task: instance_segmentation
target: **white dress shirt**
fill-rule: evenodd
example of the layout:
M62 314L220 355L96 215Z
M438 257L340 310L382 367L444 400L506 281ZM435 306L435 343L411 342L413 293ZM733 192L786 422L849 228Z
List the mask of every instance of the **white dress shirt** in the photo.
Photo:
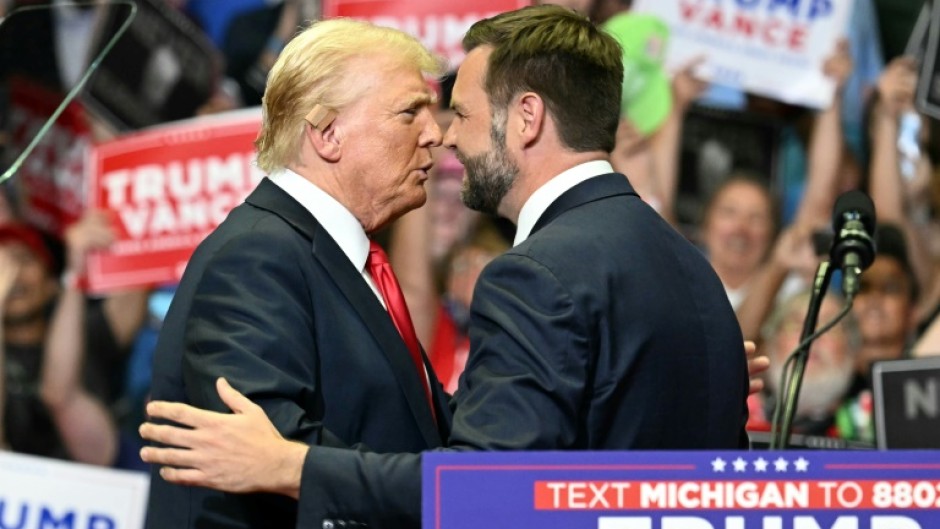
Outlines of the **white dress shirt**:
M594 177L615 172L607 160L596 160L577 165L559 174L547 182L534 192L525 203L520 211L513 247L519 244L527 239L538 220L551 204L567 191L580 183Z
M269 179L296 200L315 217L318 222L337 243L353 265L357 269L384 307L384 301L379 290L366 266L369 253L370 241L360 223L350 211L334 198L307 179L288 169L284 169L269 175Z

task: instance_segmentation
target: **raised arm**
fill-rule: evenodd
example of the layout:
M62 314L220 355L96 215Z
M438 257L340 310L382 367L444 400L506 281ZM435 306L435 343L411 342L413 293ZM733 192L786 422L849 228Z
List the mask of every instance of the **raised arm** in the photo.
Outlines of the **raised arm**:
M870 183L870 193L875 205L879 222L891 222L901 227L908 242L907 247L913 270L923 291L930 289L933 272L928 246L911 221L911 206L906 189L905 177L901 171L901 159L898 146L901 119L921 119L914 111L913 100L917 79L914 60L909 57L899 57L890 62L877 82L878 100L872 114L872 149ZM918 164L927 162L923 153L911 168L911 178L917 178ZM925 172L920 178L930 178ZM926 310L933 309L932 304Z
M694 75L694 70L705 59L701 57L691 61L677 71L672 80L672 91L673 105L664 123L651 139L653 175L661 204L660 215L675 226L675 201L678 187L680 150L684 119L690 106L704 91L708 86L707 82L697 79Z
M846 39L841 39L838 43L835 52L824 62L824 73L836 84L831 104L815 117L809 148L807 183L797 213L795 223L816 227L827 225L831 217L832 208L838 193L839 178L845 156L845 146L841 121L842 98L846 82L851 74L853 66Z
M841 99L845 84L852 71L852 62L845 39L839 41L836 49L824 64L824 73L834 81L835 91L830 106L816 115L809 150L809 165L806 183L794 222L779 235L770 256L758 271L746 296L737 310L738 319L746 339L758 340L761 327L771 311L778 292L789 274L793 272L811 276L817 260L813 257L812 231L828 225L839 184L839 178L845 151L841 123Z
M116 457L118 432L113 417L103 402L91 395L83 383L82 376L86 355L85 324L86 300L76 281L84 271L86 255L93 249L104 248L112 242L113 235L106 217L101 212L91 212L66 231L67 270L60 295L54 310L45 347L40 389L43 401L51 414L69 454L76 461L101 465L110 465Z

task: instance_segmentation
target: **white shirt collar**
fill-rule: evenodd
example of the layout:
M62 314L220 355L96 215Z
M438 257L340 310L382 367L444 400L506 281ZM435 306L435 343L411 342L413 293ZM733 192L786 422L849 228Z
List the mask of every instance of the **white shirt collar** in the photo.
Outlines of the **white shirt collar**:
M513 245L518 245L527 239L538 220L553 202L568 190L580 183L594 177L614 172L610 163L605 160L596 160L580 164L564 171L544 184L533 193L525 203L520 211L515 238Z
M269 179L305 207L336 242L358 271L364 270L369 251L369 239L358 220L345 206L307 179L288 169L284 169L269 175Z

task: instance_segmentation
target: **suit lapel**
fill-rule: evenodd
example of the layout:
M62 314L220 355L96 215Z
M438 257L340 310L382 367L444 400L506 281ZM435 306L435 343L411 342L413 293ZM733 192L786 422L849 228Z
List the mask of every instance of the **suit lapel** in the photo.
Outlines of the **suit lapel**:
M424 382L420 380L407 347L396 329L390 317L363 279L360 272L356 271L340 248L324 230L319 230L313 242L313 255L320 262L366 325L390 363L393 372L411 408L422 434L430 446L435 447L441 445L441 437L437 432L424 391Z
M617 173L612 173L588 179L573 187L564 193L549 206L534 225L530 235L535 233L564 212L587 203L618 195L631 195L638 196L624 175Z
M246 199L246 202L282 218L309 240L313 239L315 231L319 226L312 214L298 202L268 178L264 178Z
M361 272L354 268L346 255L339 246L319 224L310 212L266 177L246 201L281 217L312 242L312 255L323 267L363 321L387 358L407 400L421 432L429 446L434 447L441 445L442 437L438 432L428 406L424 391L424 384L414 367L410 353L388 314L361 276ZM432 375L432 386L436 383L433 377L433 371L429 371Z

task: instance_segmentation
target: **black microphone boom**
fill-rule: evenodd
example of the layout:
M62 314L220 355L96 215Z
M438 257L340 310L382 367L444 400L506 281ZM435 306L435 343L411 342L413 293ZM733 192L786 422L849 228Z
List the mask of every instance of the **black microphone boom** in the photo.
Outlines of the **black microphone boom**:
M839 196L835 203L833 217L834 240L830 252L831 265L841 268L843 292L847 298L853 298L858 291L859 286L858 279L861 271L869 267L874 260L875 248L873 237L876 221L874 204L868 195L858 190L852 190Z
M794 417L811 344L816 337L834 326L851 310L853 300L859 289L859 275L874 261L875 249L872 235L875 228L875 210L872 200L865 194L859 191L850 191L839 196L834 205L833 226L835 234L830 252L831 262L820 262L812 289L812 293L799 344L784 366L780 384L781 392L773 420L771 449L780 449L788 446ZM826 291L834 267L842 268L842 281L846 302L841 312L818 331L815 330L821 303Z

